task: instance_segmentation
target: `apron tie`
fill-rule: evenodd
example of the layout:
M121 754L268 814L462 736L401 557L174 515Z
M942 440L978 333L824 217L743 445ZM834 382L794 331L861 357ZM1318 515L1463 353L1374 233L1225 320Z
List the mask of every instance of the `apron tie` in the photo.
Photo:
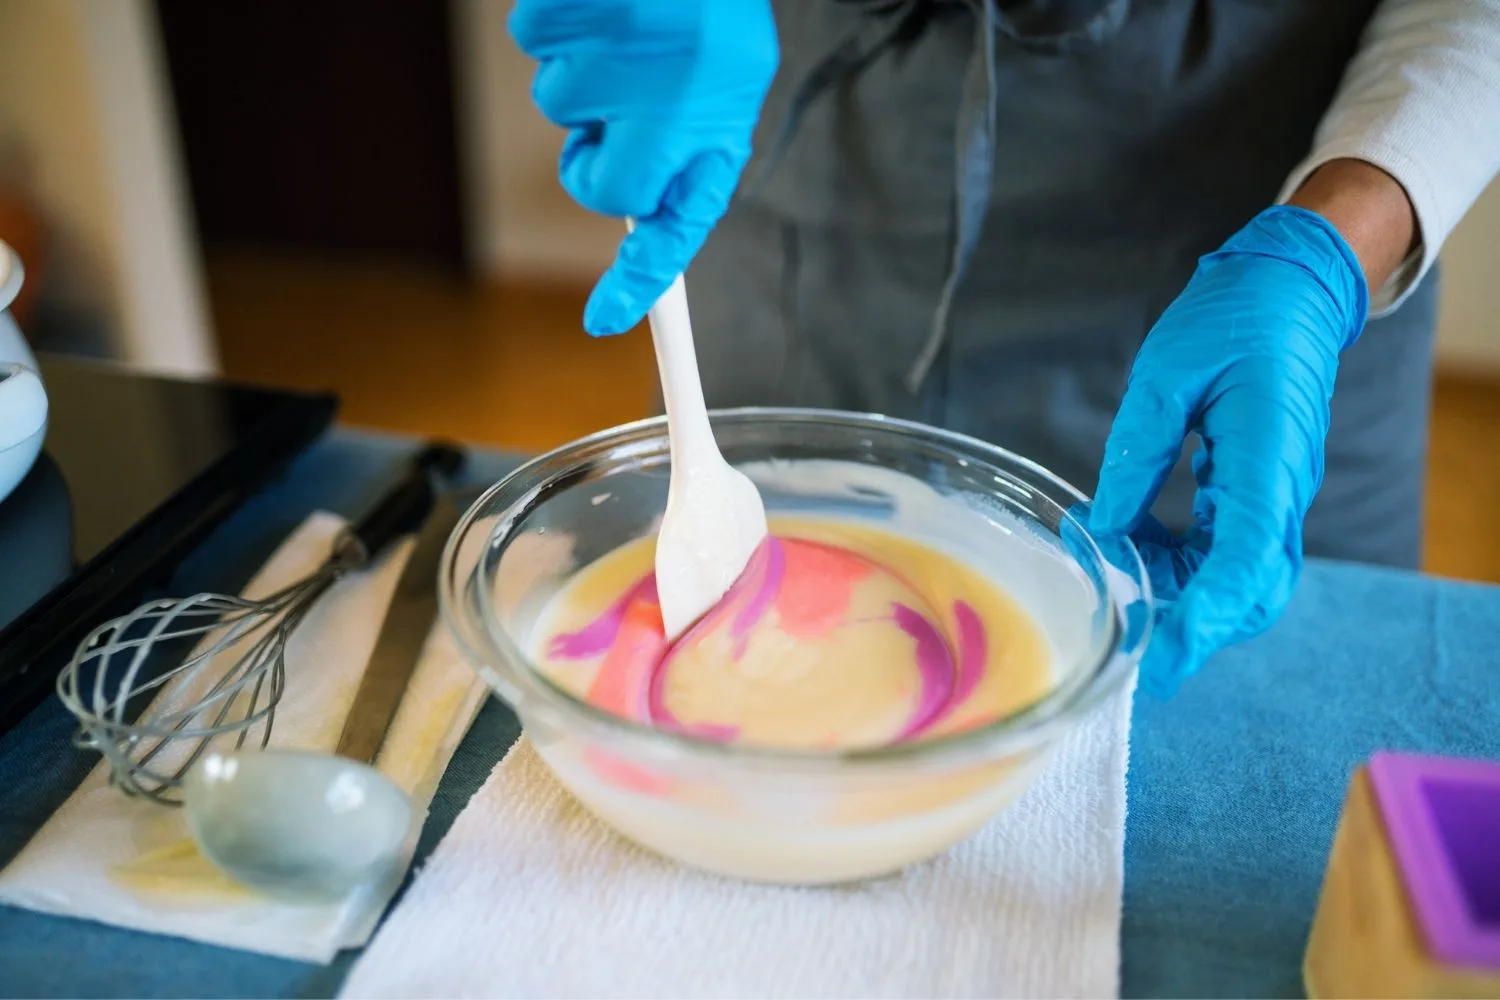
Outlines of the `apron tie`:
M888 16L887 20L861 19L816 62L793 93L781 125L765 158L746 188L751 194L766 183L786 152L800 127L805 112L823 93L842 80L854 76L883 52L899 33L912 22L923 6L924 0L844 0L853 3L865 13Z
M1124 22L1132 0L841 0L872 16L863 18L820 58L796 89L772 146L747 188L751 193L762 187L789 147L809 106L832 86L856 74L881 54L909 27L940 4L962 4L975 13L975 43L967 67L957 117L954 154L955 198L953 237L945 277L924 345L904 380L908 391L917 394L947 341L952 304L979 242L988 208L995 162L997 85L996 36L1002 32L1024 49L1053 55L1096 45L1116 33Z
M996 108L995 7L991 0L972 0L979 23L974 49L969 58L957 118L954 161L955 171L955 214L953 239L947 272L925 342L905 381L908 391L917 394L947 340L951 307L979 241L988 209L994 165Z

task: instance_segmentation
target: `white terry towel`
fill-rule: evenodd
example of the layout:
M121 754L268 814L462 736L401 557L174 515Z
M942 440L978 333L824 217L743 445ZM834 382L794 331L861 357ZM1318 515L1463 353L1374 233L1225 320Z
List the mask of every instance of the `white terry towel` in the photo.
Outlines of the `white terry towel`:
M352 971L342 995L352 998L629 997L1115 997L1118 993L1126 771L1131 693L1127 688L1098 709L1061 746L1046 771L1011 809L945 855L892 877L846 888L790 888L741 883L680 867L617 837L571 798L524 739L502 761L462 814Z
M372 886L342 903L312 906L276 903L236 888L194 850L181 810L129 798L109 786L107 764L101 762L0 875L0 902L35 910L300 960L328 963L341 949L365 944L397 885ZM283 748L333 751L412 543L408 538L392 546L373 566L338 581L315 605L293 633L286 652L287 689L278 711L270 743ZM485 690L439 622L434 627L376 765L411 795L418 816L424 815L451 756L483 701ZM271 593L314 570L328 554L344 522L333 514L317 513L288 538L244 591L247 598ZM415 828L406 846L409 858L419 833Z

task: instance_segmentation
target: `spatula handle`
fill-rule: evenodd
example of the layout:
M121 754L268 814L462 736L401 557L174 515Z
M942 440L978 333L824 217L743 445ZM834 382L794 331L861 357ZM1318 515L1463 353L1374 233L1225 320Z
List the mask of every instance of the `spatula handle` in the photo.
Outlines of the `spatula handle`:
M684 278L679 274L648 313L669 428L669 446L673 467L685 469L701 462L719 461L719 452L710 425L696 357ZM626 219L627 230L634 231L634 219Z
M704 460L718 460L718 448L712 433L695 352L683 277L679 276L648 313L670 431L670 452L674 465L690 466Z

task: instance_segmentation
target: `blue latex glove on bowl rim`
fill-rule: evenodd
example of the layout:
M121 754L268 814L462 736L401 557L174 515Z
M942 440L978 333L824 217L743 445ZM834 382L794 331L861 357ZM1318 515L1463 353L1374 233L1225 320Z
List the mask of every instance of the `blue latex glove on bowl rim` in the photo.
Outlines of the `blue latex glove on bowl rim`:
M1156 627L1141 667L1142 686L1168 696L1218 649L1263 632L1284 610L1301 571L1303 519L1322 482L1330 403L1340 354L1363 331L1369 293L1359 260L1337 230L1320 215L1297 207L1279 206L1263 212L1215 253L1204 257L1183 293L1163 314L1142 344L1109 438L1089 525L1104 535L1130 534L1146 564L1158 606ZM1147 513L1190 431L1203 439L1194 462L1197 487L1193 527L1180 539Z
M509 18L509 31L522 50L540 62L533 83L533 101L546 118L569 131L559 165L562 185L581 206L602 214L636 219L635 231L624 239L615 261L595 288L585 309L584 326L593 336L620 333L636 325L676 277L685 270L727 208L751 151L751 136L780 57L770 0L518 0Z

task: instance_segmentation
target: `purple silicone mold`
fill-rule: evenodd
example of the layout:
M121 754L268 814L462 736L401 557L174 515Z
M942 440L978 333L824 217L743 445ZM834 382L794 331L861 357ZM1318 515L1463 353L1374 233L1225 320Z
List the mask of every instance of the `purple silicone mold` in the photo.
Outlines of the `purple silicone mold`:
M1500 971L1500 763L1473 760L1382 752L1373 756L1369 768L1374 794L1401 874L1431 956L1448 965Z

